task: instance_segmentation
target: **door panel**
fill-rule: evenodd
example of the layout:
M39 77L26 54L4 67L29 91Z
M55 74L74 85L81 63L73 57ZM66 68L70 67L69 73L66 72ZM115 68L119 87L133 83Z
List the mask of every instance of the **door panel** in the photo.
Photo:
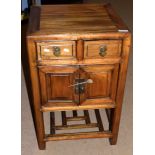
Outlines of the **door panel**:
M113 101L115 100L116 92L116 88L118 76L118 68L119 68L117 64L115 65L102 65L90 66L86 66L81 69L83 69L85 73L85 77L88 79L90 79L94 82L93 83L89 83L85 84L85 90L86 90L84 94L82 94L82 100L80 100L80 103L83 104L87 102L87 103L91 100L95 101L94 102L94 103L98 103L104 100L105 100L108 102Z
M56 74L47 74L47 76L46 81L48 82L48 86L47 90L48 94L48 99L51 100L71 100L72 98L72 89L71 89L68 87L72 81L72 76L68 74L60 74L62 75Z
M108 96L110 92L109 93L110 89L109 90L110 86L110 81L109 83L110 79L109 78L111 77L111 73L106 73L107 72L103 73L91 73L89 77L89 79L92 79L93 81L93 83L88 85L87 88L87 96L88 98L92 98L96 97L94 98L106 97Z
M49 102L75 102L79 99L79 95L74 93L74 87L69 87L70 85L74 83L74 78L75 80L78 76L78 68L74 67L39 67L40 86L41 88L42 104L45 104Z
M115 102L116 90L118 75L118 73L119 65L117 64L113 65L98 65L74 67L59 67L54 66L50 67L43 66L45 67L39 67L40 86L41 90L41 95L42 105L49 103L57 104L57 106L61 105L62 106L66 106L68 101L69 102L73 102L75 106L85 104L90 105L101 104L106 102L109 103ZM86 82L89 80L93 81L89 83ZM78 84L81 83L82 81L82 84Z

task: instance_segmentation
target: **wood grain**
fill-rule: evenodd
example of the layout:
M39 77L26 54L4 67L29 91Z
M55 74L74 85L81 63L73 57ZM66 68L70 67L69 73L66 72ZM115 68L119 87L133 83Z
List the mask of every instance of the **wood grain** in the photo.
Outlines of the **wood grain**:
M117 141L118 134L120 121L122 108L123 98L124 91L125 87L125 83L126 79L127 69L129 56L131 41L131 35L129 35L126 39L125 37L123 41L123 45L122 56L124 61L121 63L120 68L118 84L116 100L116 104L117 108L115 108L112 115L113 115L112 126L112 128L113 138L111 139L110 140L111 145L115 145Z
M39 67L39 73L41 92L42 98L42 105L46 104L48 102L61 102L66 100L68 102L75 102L75 100L78 100L78 96L74 93L74 87L69 87L70 85L74 83L74 78L75 80L74 73L75 71L76 73L77 67L60 67L52 66L50 67Z
M71 134L58 134L54 136L52 135L46 135L46 138L43 140L47 141L51 141L64 140L71 140L80 139L95 138L111 138L112 136L113 135L109 132L90 132L86 133L88 132L82 132L84 133L79 133L73 134L69 133Z
M33 102L30 104L33 105L33 111L35 128L38 142L39 149L44 150L46 146L45 141L44 143L45 134L44 134L45 132L43 120L43 114L40 110L41 106L40 93L40 88L39 84L38 71L36 67L35 68L36 62L35 64L36 56L35 49L35 45L32 40L27 40L28 55L29 61L30 72L31 80L32 90Z
M36 10L37 7L39 11L40 10L41 14L39 19L40 21L39 31L38 28L33 28L33 32L31 26L29 29L29 36L53 35L57 36L61 35L66 36L73 35L71 36L84 35L101 34L106 32L117 32L119 28L126 28L125 24L120 20L117 15L114 14L109 4L78 4L74 5L73 4L69 5L46 5L35 7ZM33 25L37 25L35 24L38 23L38 20L33 21L34 16L38 16L34 13L33 12L33 16L30 16L30 21L33 22ZM32 8L33 11L35 9L34 8ZM30 25L32 25L31 22Z
M77 129L90 128L96 128L97 127L97 123L92 123L90 124L79 124L75 125L74 123L74 125L60 126L55 126L55 129L58 130L64 130Z
M89 100L93 100L93 102L97 104L99 102L103 99L105 99L115 101L116 90L117 84L118 65L94 65L89 66L84 66L83 69L87 74L87 78L92 80L94 82L89 84L86 84L85 93L85 94L82 100L81 101L82 103L80 104L85 104L86 101L87 103L92 102Z
M73 117L77 117L78 113L77 115L77 111L74 110L73 113Z
M55 127L54 129L55 123L55 113L54 112L50 112L50 134L55 134Z
M112 145L116 144L118 135L125 84L129 54L129 50L131 43L131 35L126 26L119 16L115 12L111 5L107 4L82 4L72 5L48 5L32 7L31 11L27 36L27 42L32 91L33 101L32 101L35 126L39 149L45 149L45 142L52 140L59 140L91 138L110 138L110 142ZM92 127L96 125L90 125L91 121L89 117L88 109L96 109L95 112L97 119L97 123L99 128L99 132L78 133L66 134L55 134L55 128L59 129ZM75 83L79 79L84 79L82 80L92 79L93 83L84 85L85 91L80 93L76 92L74 87L67 87ZM104 131L100 114L98 109L105 109L109 111L108 115L109 123L109 131ZM51 134L45 134L43 115L43 112L51 112ZM56 111L62 111L62 125L55 127L55 122L54 113ZM78 121L81 120L85 120L86 125L78 125L67 126L67 121ZM100 47L104 45L107 49L107 53L103 58L99 54ZM61 52L59 56L54 55L54 48L55 46L59 47ZM67 117L65 111L69 110L73 110L73 117ZM84 116L78 116L76 110L84 110ZM127 32L122 32L119 30L124 30Z
M65 126L67 125L66 112L64 111L61 112L62 120L62 125Z
M76 55L78 60L83 60L84 56L83 50L84 46L84 41L82 40L78 40L77 42L77 46Z
M104 131L104 129L102 121L99 110L97 109L93 110L95 111L96 118L99 129L99 131L102 131L100 132Z
M82 5L78 5L76 8L76 5L60 6L54 5L56 6L42 6L41 8L40 25L40 29L39 33L43 32L41 31L46 31L46 33L51 34L68 34L70 33L75 34L86 33L103 32L108 31L112 32L117 30L116 26L113 23L113 22L107 13L103 5L88 5L84 4Z
M84 48L84 55L85 59L93 59L97 58L100 59L104 59L110 57L119 57L121 53L121 40L100 40L98 41L85 41ZM101 55L100 57L99 51L100 53L100 48L104 46L106 49L106 55L102 57Z
M86 120L86 117L84 116L77 116L75 117L68 117L66 118L68 122L69 121L77 121Z
M88 110L84 110L84 114L86 118L85 120L86 124L90 124L91 123Z
M51 61L47 60L41 61L36 61L39 66L44 66L59 65L82 65L80 66L85 65L100 64L113 64L120 63L122 61L121 58L122 57L114 58L115 57L111 58L97 59L84 59L80 61L74 60L64 60L66 59L62 60L51 60L53 61L49 60Z
M52 41L47 41L45 42L39 42L35 43L37 44L37 53L38 59L39 61L50 60L69 59L74 59L76 58L75 51L75 42L73 41L58 41L60 42ZM55 56L54 53L54 47L60 48L60 54L59 56Z
M105 5L105 9L106 9L109 15L114 22L118 29L121 30L128 30L128 28L124 22L117 13L114 9L110 3L109 3Z
M95 103L94 100L90 100L86 102L81 105L77 106L76 104L75 106L75 103L70 102L66 104L66 102L58 102L60 103L53 102L49 102L41 107L40 110L44 112L53 111L59 111L66 110L64 111L73 110L83 110L94 109L109 108L115 108L116 105L110 100L102 99L98 99Z

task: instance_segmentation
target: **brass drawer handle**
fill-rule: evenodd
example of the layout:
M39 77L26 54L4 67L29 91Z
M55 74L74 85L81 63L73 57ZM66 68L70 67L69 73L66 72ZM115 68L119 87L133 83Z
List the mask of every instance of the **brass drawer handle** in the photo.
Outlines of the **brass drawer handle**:
M105 46L101 46L100 49L99 55L103 57L107 54L106 50L107 52L107 47Z
M53 49L53 54L56 56L60 56L61 52L60 47L54 46Z

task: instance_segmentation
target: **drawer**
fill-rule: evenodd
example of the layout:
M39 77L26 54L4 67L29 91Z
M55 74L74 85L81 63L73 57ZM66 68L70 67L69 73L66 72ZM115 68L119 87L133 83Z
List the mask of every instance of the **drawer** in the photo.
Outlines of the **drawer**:
M96 58L99 59L111 57L119 57L121 54L121 45L122 41L120 40L104 40L100 41L85 41L84 48L84 58L91 58L89 59L94 58L92 59Z
M37 48L38 60L42 60L59 59L71 59L75 58L75 42L73 41L66 41L58 42L50 41L48 42L38 42L37 44Z

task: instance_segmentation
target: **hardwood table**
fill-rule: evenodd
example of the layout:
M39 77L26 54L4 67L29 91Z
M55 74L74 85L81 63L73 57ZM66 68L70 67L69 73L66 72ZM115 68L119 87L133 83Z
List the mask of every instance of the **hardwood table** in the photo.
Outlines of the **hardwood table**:
M131 35L127 27L113 9L110 4L74 4L70 5L50 5L36 6L32 7L30 15L28 32L27 35L27 44L31 84L32 99L31 103L39 149L45 149L46 143L47 141L80 139L87 138L109 138L111 145L115 145L117 141L122 105L129 56L131 37ZM50 112L50 133L45 133L44 119L42 115L46 112ZM102 108L105 110L109 124L108 130L104 128L102 118L100 114ZM62 118L62 125L57 125L55 113L57 110L60 113ZM93 110L96 117L96 122L92 122L89 110ZM94 131L88 132L84 132L82 130L88 128L97 129ZM75 128L83 132L71 133L70 130L74 130ZM72 116L67 115L67 111L72 111ZM60 131L64 131L68 130L68 133L57 133ZM83 110L83 114L79 116L79 110ZM78 123L70 125L71 121L78 122ZM79 124L79 121L84 121L84 123Z

